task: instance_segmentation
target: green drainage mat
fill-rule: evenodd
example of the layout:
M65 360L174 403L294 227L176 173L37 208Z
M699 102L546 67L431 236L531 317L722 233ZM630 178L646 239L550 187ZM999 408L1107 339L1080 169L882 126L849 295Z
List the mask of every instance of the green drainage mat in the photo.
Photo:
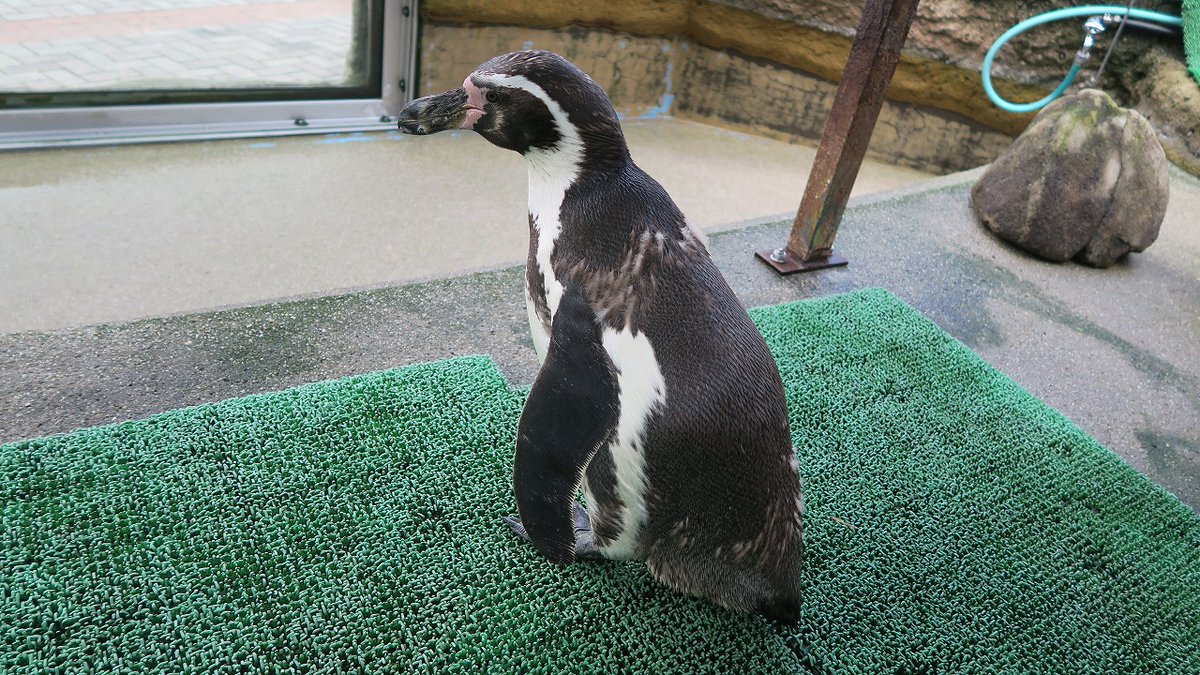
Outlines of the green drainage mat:
M511 389L488 358L462 358L253 396L0 448L0 671L15 673L341 673L345 672L516 673L947 673L951 672L1200 673L1200 518L886 291L869 291L753 311L774 350L787 386L808 504L803 621L784 629L667 591L638 563L595 563L555 569L512 536L499 518L514 511L509 480L514 434L525 391Z

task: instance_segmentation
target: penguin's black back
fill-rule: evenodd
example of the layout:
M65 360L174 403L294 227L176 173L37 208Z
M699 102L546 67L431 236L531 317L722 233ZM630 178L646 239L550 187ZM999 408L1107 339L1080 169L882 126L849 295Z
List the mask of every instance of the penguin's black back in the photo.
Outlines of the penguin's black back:
M553 267L583 284L604 325L647 335L666 385L666 403L650 420L643 437L647 515L639 535L639 554L664 581L683 590L733 583L732 595L743 595L746 604L715 596L717 602L786 619L796 613L801 555L799 509L800 498L782 383L767 345L715 265L703 243L661 185L631 162L617 171L584 172L566 194L561 211L561 227ZM611 455L601 451L588 469L589 486L601 502L614 496L602 486L615 478ZM756 550L736 560L735 547Z

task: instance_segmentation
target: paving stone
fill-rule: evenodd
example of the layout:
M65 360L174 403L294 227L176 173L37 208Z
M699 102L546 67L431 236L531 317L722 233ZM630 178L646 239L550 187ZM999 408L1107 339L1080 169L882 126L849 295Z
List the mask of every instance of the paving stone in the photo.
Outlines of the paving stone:
M85 82L92 86L135 87L146 76L189 83L211 77L230 81L219 84L233 86L255 83L265 77L288 85L341 81L350 41L350 5L329 0L300 0L289 10L276 0L49 0L38 4L25 0L0 1L0 58L0 91L52 91ZM17 42L23 32L39 35L39 39ZM313 17L312 12L332 10L342 13ZM94 32L79 36L80 25ZM130 26L142 26L143 30L130 33ZM41 72L40 77L29 77L30 70ZM269 18L263 18L265 6L270 8ZM185 13L199 8L213 11ZM61 70L75 75L65 79ZM98 77L97 69L108 77Z

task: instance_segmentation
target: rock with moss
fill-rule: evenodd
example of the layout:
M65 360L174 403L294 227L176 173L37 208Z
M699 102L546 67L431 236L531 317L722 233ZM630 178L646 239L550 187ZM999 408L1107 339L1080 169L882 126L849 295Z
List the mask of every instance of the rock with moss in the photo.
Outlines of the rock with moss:
M1006 152L990 166L972 189L971 206L978 220L1003 239L1035 255L1054 261L1076 260L1098 267L1108 267L1130 251L1142 251L1156 240L1168 201L1167 159L1152 127L1138 112L1120 107L1105 93L1097 90L1084 90L1048 105Z

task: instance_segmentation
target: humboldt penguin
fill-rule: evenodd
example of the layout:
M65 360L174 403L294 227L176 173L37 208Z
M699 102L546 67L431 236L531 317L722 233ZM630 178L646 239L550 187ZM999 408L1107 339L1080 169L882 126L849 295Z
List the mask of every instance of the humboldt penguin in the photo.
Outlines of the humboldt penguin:
M525 279L527 312L535 348L542 363L518 424L513 483L519 517L505 521L549 560L568 565L580 557L643 560L654 577L677 591L710 599L721 606L786 622L798 620L802 551L802 495L781 378L768 347L710 257L704 235L689 222L661 185L633 163L615 109L602 87L574 65L550 51L526 50L498 56L481 65L457 89L411 101L398 116L401 131L421 135L452 129L472 129L493 144L522 154L527 163L529 250ZM575 500L582 487L587 510Z

